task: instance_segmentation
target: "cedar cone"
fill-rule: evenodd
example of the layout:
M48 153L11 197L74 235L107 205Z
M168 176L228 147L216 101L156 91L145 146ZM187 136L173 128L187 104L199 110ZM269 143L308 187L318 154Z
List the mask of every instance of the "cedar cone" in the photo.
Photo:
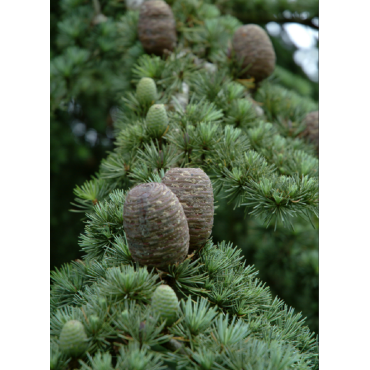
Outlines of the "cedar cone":
M59 345L61 350L65 355L73 357L77 357L81 355L86 351L88 343L87 342L87 337L83 325L80 321L76 320L71 320L66 322L62 328L59 340Z
M91 315L89 318L89 323L92 330L92 331L96 333L99 329L101 326L101 321L99 317L95 315Z
M179 306L179 302L175 292L170 286L166 285L159 285L156 289L152 297L152 305L153 311L166 321L167 326L171 326L176 320Z
M154 1L144 2L140 9L140 12L138 24L138 31L139 39L147 53L162 56L165 50L173 51L176 45L177 39L175 18L169 5L161 0L152 0Z
M138 185L131 189L127 195L125 200L123 216L124 220L123 224L132 258L140 264L157 267L162 269L171 264L183 261L188 254L189 244L189 230L184 211L177 197L168 187L163 184L157 183L147 183Z
M319 153L319 113L318 111L314 111L309 113L305 116L304 121L306 124L306 129L303 131L301 136L304 137L314 144L316 148L317 152L318 155Z
M241 78L254 77L256 84L271 75L274 70L276 58L273 46L270 39L264 29L257 25L253 24L240 26L236 31L232 40L232 47L235 53L236 58L242 65L242 70L249 66L249 68L242 74Z
M189 249L190 252L198 249L204 245L211 233L213 225L214 213L214 201L212 184L206 173L201 168L172 168L167 172L161 182L168 186L176 195L183 206L188 223L190 236Z
M153 137L158 138L162 137L167 128L168 124L168 119L166 110L163 104L156 104L151 106L147 114L146 118L147 128L149 135Z
M155 82L152 78L144 77L139 81L139 82L136 88L136 94L137 98L140 103L141 104L145 106L151 106L157 99L157 88Z

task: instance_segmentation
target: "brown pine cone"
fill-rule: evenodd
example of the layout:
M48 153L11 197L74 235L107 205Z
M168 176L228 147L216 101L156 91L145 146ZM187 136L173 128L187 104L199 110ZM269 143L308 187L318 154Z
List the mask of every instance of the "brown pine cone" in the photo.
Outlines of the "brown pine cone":
M157 183L148 183L138 185L131 189L128 193L125 200L123 216L124 220L123 224L130 251L134 260L144 265L157 267L162 269L171 264L183 261L187 257L189 246L189 229L184 211L177 197L168 187L163 184Z
M207 174L201 168L171 168L165 175L161 182L167 186L175 193L183 207L188 222L190 238L189 249L190 252L197 250L203 246L211 234L214 220L214 201L212 184Z
M315 145L317 152L318 155L319 153L319 113L318 111L314 111L309 113L305 116L304 121L306 125L306 129L302 132L301 136L304 137Z
M170 6L161 0L154 0L152 1L144 2L140 9L140 12L138 24L138 31L139 39L147 53L162 56L165 50L173 51L176 46L177 38L175 20Z
M240 76L241 78L254 77L256 84L271 75L274 70L275 66L276 57L273 46L269 37L263 28L254 24L247 24L249 25L244 25L238 28L235 33L232 40L232 47L235 53L236 60L242 63L242 70L249 66L249 68Z

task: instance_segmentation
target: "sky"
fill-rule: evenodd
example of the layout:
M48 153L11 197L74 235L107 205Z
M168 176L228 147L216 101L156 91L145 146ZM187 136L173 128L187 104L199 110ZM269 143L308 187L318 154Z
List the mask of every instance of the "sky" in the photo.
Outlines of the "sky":
M311 80L317 82L318 80L318 60L319 56L316 44L319 37L319 31L311 28L311 27L295 23L287 23L282 26L279 23L271 22L266 25L268 33L272 36L282 36L283 40L288 43L293 43L298 48L295 52L293 57L296 63L301 66L304 71ZM282 33L283 29L287 34ZM286 34L289 35L287 40Z

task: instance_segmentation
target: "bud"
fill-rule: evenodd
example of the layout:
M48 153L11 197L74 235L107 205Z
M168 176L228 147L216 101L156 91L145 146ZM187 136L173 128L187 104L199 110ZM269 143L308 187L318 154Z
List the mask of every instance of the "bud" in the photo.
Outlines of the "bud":
M107 300L104 298L99 298L98 301L100 307L105 310L107 309Z
M152 297L152 307L154 312L159 315L161 319L166 320L167 326L170 326L176 321L179 304L178 299L174 291L170 286L166 285L159 285L156 289Z
M232 40L232 47L235 53L235 57L242 65L242 69L249 67L242 75L241 78L254 77L256 84L271 75L274 70L276 58L274 49L270 39L264 29L257 25L252 24L242 26L237 29Z
M122 318L125 320L127 320L129 318L129 314L127 309L125 309L121 314Z
M59 340L60 349L65 355L73 357L77 357L81 355L86 351L87 347L87 337L83 326L81 322L77 320L72 320L65 323L62 329Z
M149 135L155 138L159 138L163 135L167 128L168 124L168 119L166 110L163 104L153 104L150 108L147 114L146 120L147 128Z
M145 77L139 81L139 82L137 86L136 91L137 98L141 105L148 106L154 104L157 99L157 90L156 85L153 79Z
M176 195L183 207L188 222L190 238L189 247L190 252L198 249L204 245L211 234L214 216L214 201L212 184L207 174L201 168L173 168L167 171L161 182L168 186Z
M166 185L158 183L147 183L136 186L129 191L125 200L123 216L124 219L123 224L130 251L133 259L141 264L160 268L164 268L168 265L183 261L188 254L189 244L189 230L184 211L177 197Z
M93 332L97 332L100 329L101 325L101 321L99 317L95 315L91 315L89 318L89 323L91 328Z

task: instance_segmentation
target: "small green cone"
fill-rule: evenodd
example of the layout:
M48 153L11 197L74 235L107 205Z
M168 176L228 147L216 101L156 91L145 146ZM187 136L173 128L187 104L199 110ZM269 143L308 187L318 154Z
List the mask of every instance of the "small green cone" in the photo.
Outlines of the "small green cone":
M121 314L124 319L127 320L128 320L129 316L128 311L126 308Z
M154 312L160 315L161 318L167 320L167 326L170 326L176 321L179 304L178 299L174 291L170 286L166 285L159 285L156 289L152 297L152 307Z
M153 79L144 77L138 83L136 91L137 97L141 105L148 106L154 104L157 99L157 90L156 85Z
M86 351L87 347L87 337L83 326L81 322L76 320L72 320L65 323L62 329L59 340L59 345L62 352L68 356L75 357L82 355Z
M98 302L100 307L105 310L106 310L107 306L107 300L104 298L99 298Z
M168 125L168 119L167 115L166 110L163 104L153 104L150 108L147 114L146 120L147 124L147 128L149 135L156 138L160 138L166 130Z
M93 332L97 332L99 329L101 325L101 321L100 318L95 315L91 315L89 318L89 320L90 326L93 331Z

